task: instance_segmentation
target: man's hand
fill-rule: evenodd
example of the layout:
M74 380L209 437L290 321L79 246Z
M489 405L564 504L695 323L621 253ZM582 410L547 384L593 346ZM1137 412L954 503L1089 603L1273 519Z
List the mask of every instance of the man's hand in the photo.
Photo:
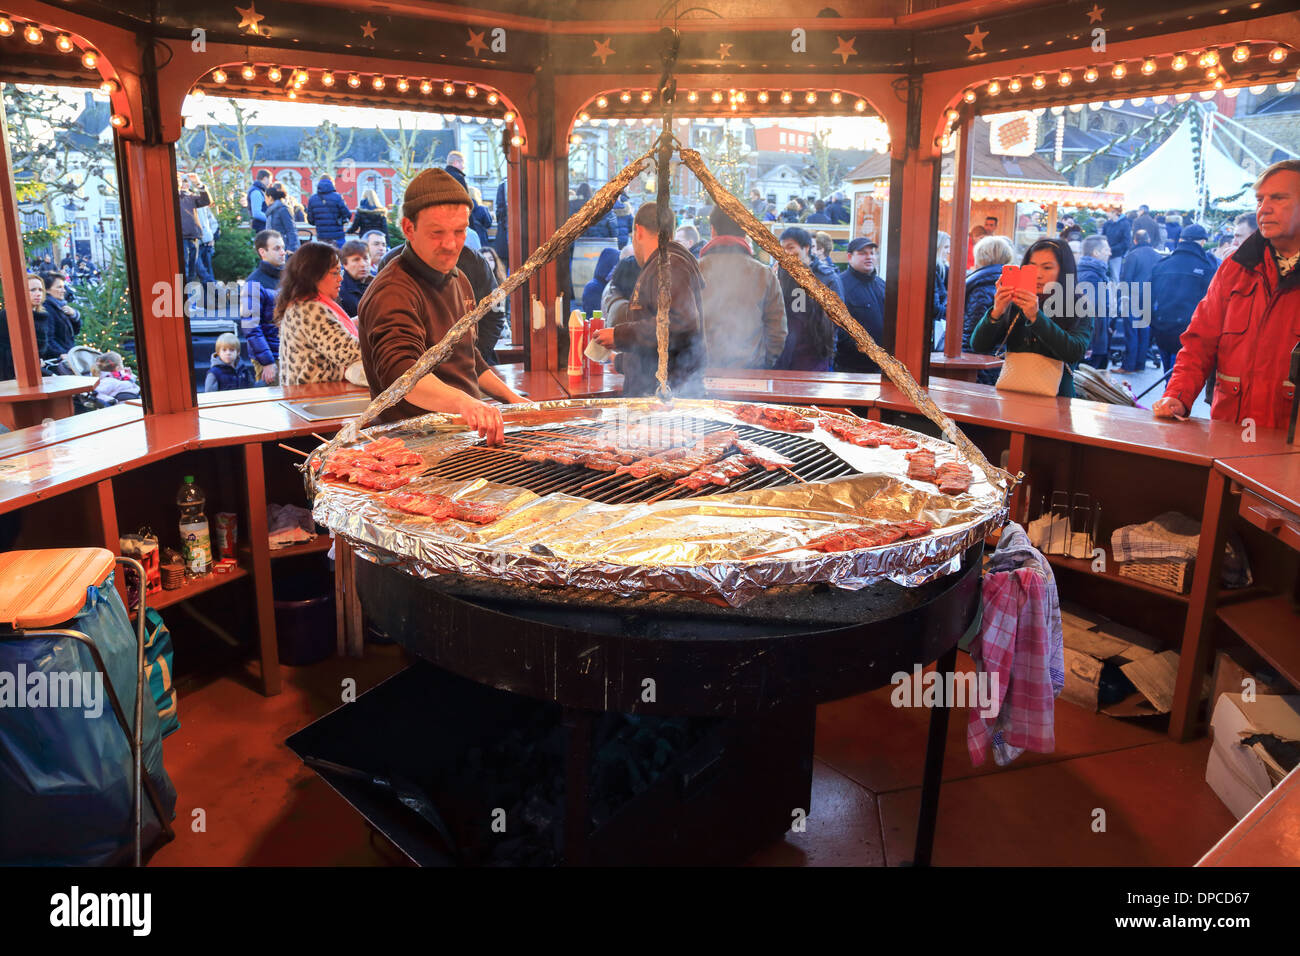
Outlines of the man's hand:
M273 364L263 366L261 372L261 380L268 385L273 385L277 377L277 366Z
M613 327L603 328L597 332L593 340L599 345L607 349L614 349L615 339L615 331Z
M1152 410L1154 416L1158 418L1173 418L1177 417L1184 418L1188 416L1188 410L1178 398L1171 396L1165 396L1153 403Z
M456 414L460 415L467 427L477 431L489 445L502 444L504 437L504 423L499 410L495 406L491 406L465 395L463 399L457 402Z

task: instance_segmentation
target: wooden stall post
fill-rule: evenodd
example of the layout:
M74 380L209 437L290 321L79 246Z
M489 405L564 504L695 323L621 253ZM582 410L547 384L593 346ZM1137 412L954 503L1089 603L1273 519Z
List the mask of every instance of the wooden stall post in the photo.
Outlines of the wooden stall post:
M248 442L242 446L245 473L246 511L258 630L263 692L267 697L281 693L281 679L274 612L265 479L262 442Z
M1228 492L1229 481L1219 470L1211 467L1208 474L1204 508L1184 630L1169 731L1171 738L1184 743L1196 734L1203 679L1208 665L1216 623L1217 602L1224 547L1232 514Z
M21 387L33 387L41 383L41 374L36 345L34 320L27 293L21 231L18 223L16 192L12 175L11 154L3 105L0 101L0 274L5 302L9 337L17 382Z
M951 235L946 328L944 353L947 358L958 358L962 350L962 331L964 322L966 262L966 243L970 225L971 201L971 185L974 153L973 114L965 111L958 127L958 142L951 208Z

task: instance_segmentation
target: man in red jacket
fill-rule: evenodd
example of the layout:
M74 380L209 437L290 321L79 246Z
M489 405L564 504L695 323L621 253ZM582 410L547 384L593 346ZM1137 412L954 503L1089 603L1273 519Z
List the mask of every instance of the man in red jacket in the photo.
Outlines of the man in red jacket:
M1165 395L1152 405L1154 415L1162 418L1185 416L1211 371L1218 368L1211 414L1213 420L1239 422L1251 419L1258 428L1284 429L1288 420L1296 383L1288 381L1290 356L1300 337L1300 160L1285 160L1268 167L1255 183L1258 228L1219 269L1181 338L1181 349Z

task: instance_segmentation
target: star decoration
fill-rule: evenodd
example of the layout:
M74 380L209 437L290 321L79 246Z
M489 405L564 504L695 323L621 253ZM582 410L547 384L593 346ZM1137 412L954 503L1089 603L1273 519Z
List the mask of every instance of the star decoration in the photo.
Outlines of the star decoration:
M250 2L249 7L245 8L235 7L237 13L240 15L241 19L237 29L242 30L247 27L250 35L260 35L259 22L265 19L264 15L258 14L255 8L255 3Z
M1092 23L1098 23L1101 21L1104 9L1095 4L1092 10L1088 12L1089 22Z
M837 39L839 44L833 52L834 55L840 55L842 58L842 65L847 63L849 56L858 54L855 48L856 36L851 37L847 40L837 35Z
M982 52L984 51L984 40L988 35L988 31L982 31L977 23L972 33L963 35L970 45L967 52L973 52L977 49Z
M730 54L731 49L733 45L732 43L721 43L719 47L719 51L718 55L720 60L725 60Z
M602 66L604 65L608 56L616 54L612 47L610 37L603 41L593 41L595 44L595 49L592 55L594 57L600 57L602 62Z
M376 29L368 19L367 22L361 27L362 33L364 38L375 39Z
M470 37L466 45L473 49L476 55L481 57L484 50L488 48L484 40L484 35L485 31L476 32L471 29L469 31Z

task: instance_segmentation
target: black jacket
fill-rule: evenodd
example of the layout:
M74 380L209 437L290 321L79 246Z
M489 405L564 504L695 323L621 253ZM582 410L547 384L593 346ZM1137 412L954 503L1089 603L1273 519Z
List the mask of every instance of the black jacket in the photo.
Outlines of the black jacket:
M1152 329L1158 345L1171 351L1175 349L1179 338L1189 325L1193 312L1204 298L1219 265L1218 260L1194 241L1180 241L1174 251L1152 269L1151 277L1153 302Z
M1102 227L1102 232L1108 242L1111 252L1111 258L1122 257L1128 252L1131 241L1131 222L1124 216L1120 216L1116 221L1107 221Z
M340 305L349 316L354 317L358 316L359 302L374 276L366 275L362 281L355 280L350 274L345 272L340 285L338 299Z
M843 300L849 312L878 345L882 344L884 333L885 283L878 273L873 273L869 276L850 267L839 275ZM834 365L836 371L865 373L880 372L879 366L860 350L850 335L842 329L837 328L837 342Z
M508 242L508 199L507 182L504 178L498 186L493 213L496 217L497 231L492 245L497 257L504 266L509 261Z

